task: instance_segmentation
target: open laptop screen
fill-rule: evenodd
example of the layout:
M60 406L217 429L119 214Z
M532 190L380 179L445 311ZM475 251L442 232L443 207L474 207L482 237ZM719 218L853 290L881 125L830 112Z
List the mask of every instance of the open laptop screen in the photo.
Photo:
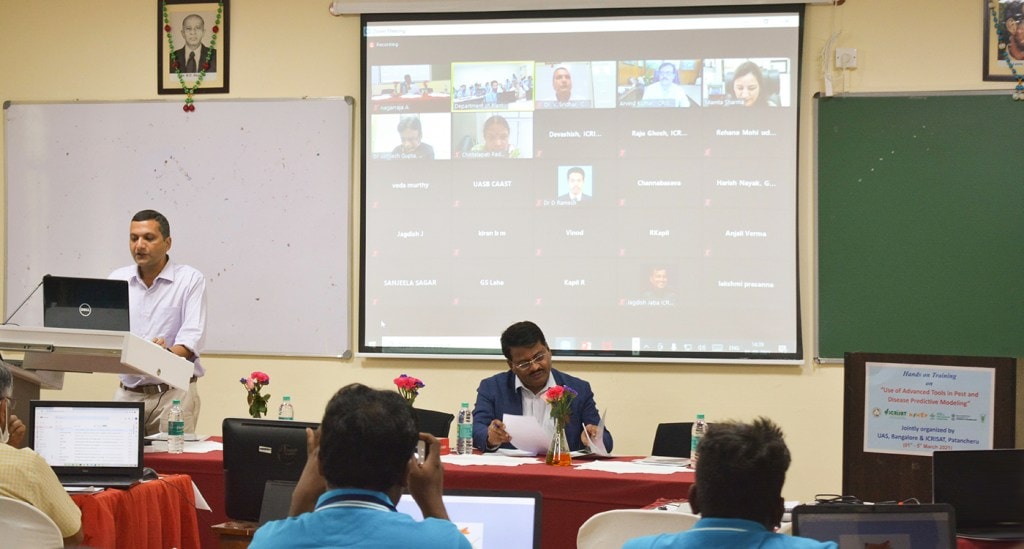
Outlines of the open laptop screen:
M800 505L793 510L793 534L821 541L835 541L841 548L887 547L893 549L955 549L955 516L951 506L943 504L897 505L861 505L827 504L823 505Z
M1020 538L1024 540L1024 449L993 449L979 450L935 451L933 455L933 501L951 504L956 511L958 531L997 528L1014 529Z
M128 284L125 280L117 280L65 277L46 275L43 280L43 294L44 300L43 327L56 328L89 329L119 331L130 331Z
M527 549L540 547L541 494L534 492L457 490L446 490L442 497L449 517L469 539L473 547L485 547L489 549ZM397 510L419 520L423 519L422 513L410 494L403 494L397 506Z
M93 476L108 475L141 478L143 446L142 442L144 403L137 402L47 401L33 400L30 404L29 446L44 458L62 480L74 475Z

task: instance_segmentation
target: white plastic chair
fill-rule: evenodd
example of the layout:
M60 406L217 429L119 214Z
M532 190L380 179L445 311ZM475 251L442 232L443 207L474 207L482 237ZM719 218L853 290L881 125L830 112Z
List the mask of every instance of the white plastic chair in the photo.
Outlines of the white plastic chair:
M591 517L580 527L577 538L577 549L620 549L626 541L635 537L665 533L674 533L689 529L698 521L698 516L681 512L633 509L621 509L602 512Z
M0 538L4 547L19 547L45 549L51 549L64 548L63 537L58 527L50 517L35 507L23 501L6 497L0 495Z

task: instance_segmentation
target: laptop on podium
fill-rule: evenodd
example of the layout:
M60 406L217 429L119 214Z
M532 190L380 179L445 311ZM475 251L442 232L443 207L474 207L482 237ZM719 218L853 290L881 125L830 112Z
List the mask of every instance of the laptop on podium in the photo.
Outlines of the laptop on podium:
M30 427L28 435L28 446L45 459L65 487L88 486L110 488L128 488L141 481L143 473L144 402L57 401L31 400L29 404Z
M121 331L130 331L128 285L127 281L119 280L65 277L46 275L43 279L43 296L44 302L43 327Z
M932 463L933 501L947 503L955 507L957 518L957 534L963 537L979 539L1024 541L1024 449L989 449L985 450L957 450L933 452Z
M796 506L792 512L793 535L824 541L835 541L841 549L875 547L893 549L956 549L955 530L956 518L954 508L945 504L911 504L905 505L883 504L819 504Z

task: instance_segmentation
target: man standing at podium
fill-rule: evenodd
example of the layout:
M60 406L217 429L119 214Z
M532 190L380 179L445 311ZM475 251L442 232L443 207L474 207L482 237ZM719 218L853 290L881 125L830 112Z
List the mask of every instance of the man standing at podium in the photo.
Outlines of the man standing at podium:
M205 339L206 315L205 278L197 269L171 261L168 252L172 243L168 219L155 210L143 210L134 215L130 224L129 249L136 264L115 270L108 278L128 281L131 332L158 345L194 364L194 371L187 391L172 387L155 377L139 375L121 375L119 387L115 394L115 400L145 402L146 435L167 431L165 413L175 399L181 400L186 433L194 433L201 405L196 382L205 372L199 359Z

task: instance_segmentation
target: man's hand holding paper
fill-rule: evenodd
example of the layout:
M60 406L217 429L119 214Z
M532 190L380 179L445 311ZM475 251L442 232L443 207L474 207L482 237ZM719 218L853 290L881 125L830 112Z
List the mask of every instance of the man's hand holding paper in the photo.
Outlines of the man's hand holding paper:
M533 452L537 454L545 454L552 435L544 430L543 426L532 417L508 414L504 414L503 418L505 429L511 437L510 441L517 449Z

